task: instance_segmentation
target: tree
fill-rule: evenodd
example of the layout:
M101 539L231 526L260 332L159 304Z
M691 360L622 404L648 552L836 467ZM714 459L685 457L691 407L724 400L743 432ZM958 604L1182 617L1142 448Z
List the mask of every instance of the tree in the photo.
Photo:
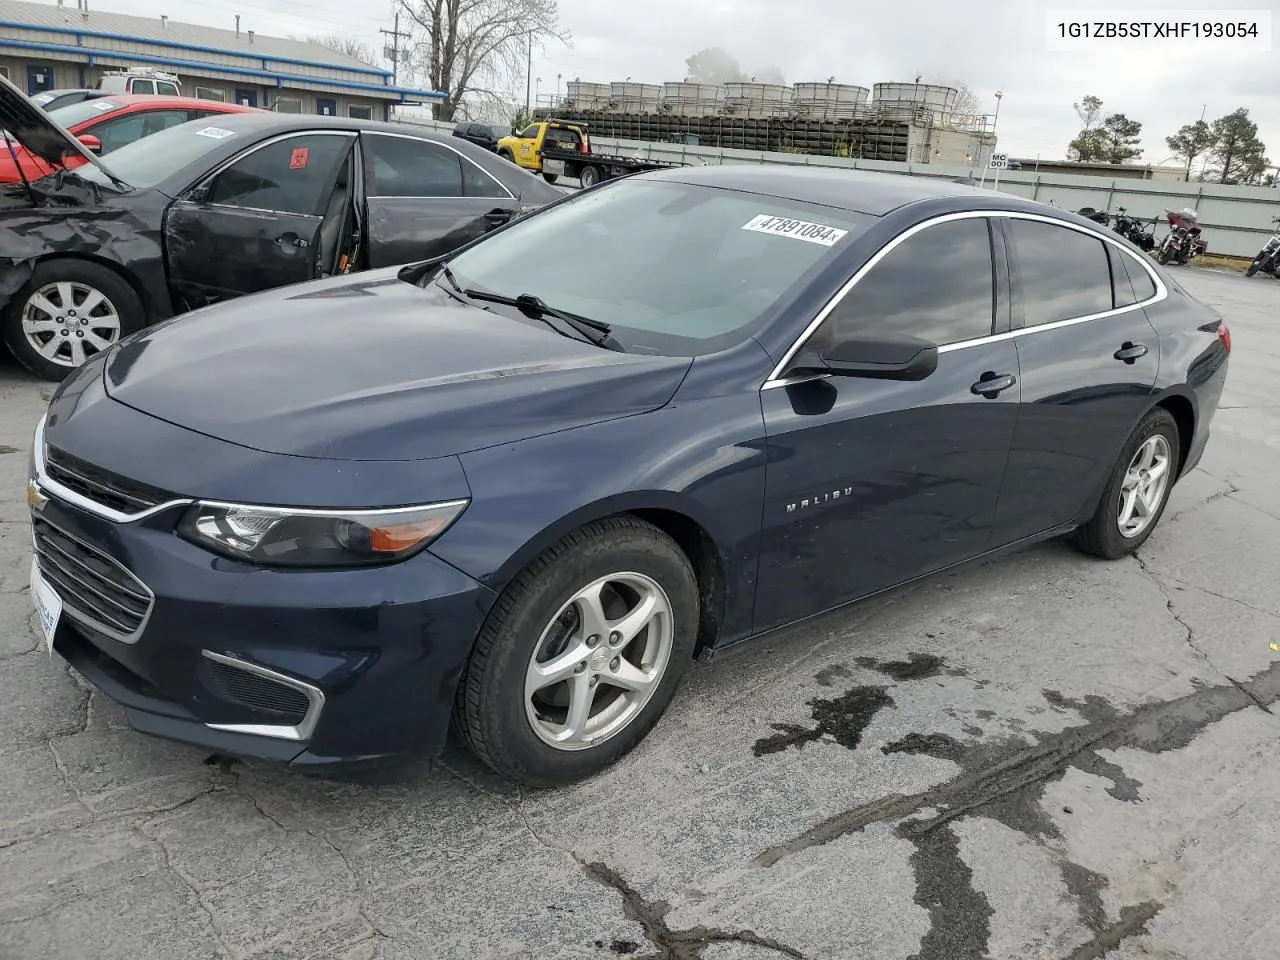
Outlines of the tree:
M377 65L377 58L371 46L359 38L348 35L333 34L322 36L307 36L307 42L317 44L344 55L371 65Z
M1257 124L1250 120L1247 108L1240 108L1212 122L1210 130L1212 145L1209 150L1209 158L1214 164L1209 179L1224 184L1234 184L1258 182L1271 164L1265 156L1266 146L1257 138Z
M445 99L433 104L433 117L438 120L451 121L467 97L500 104L504 99L500 89L524 86L527 60L532 43L554 40L569 44L569 34L560 27L557 0L398 0L410 20L411 44L408 61L408 76L420 77L431 89L445 94Z
M1136 146L1140 141L1142 123L1130 120L1121 112L1107 117L1098 130L1103 147L1102 158L1104 163L1121 164L1141 156L1142 150Z
M1091 95L1086 95L1080 103L1074 103L1073 107L1083 126L1082 134L1092 130L1097 124L1102 112L1102 101L1098 97Z
M699 51L686 59L687 71L687 81L693 83L719 84L744 81L748 79L738 60L722 48L714 47Z
M1200 119L1194 123L1184 125L1173 135L1166 138L1166 143L1175 156L1185 160L1184 182L1189 182L1192 164L1196 157L1201 156L1214 142L1212 133L1208 123Z

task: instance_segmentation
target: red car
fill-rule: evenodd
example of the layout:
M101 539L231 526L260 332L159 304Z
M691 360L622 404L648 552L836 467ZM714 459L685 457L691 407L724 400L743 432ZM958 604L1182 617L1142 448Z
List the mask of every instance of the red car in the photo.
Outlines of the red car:
M47 114L51 119L77 137L92 152L105 156L120 147L178 124L218 114L263 111L237 104L195 98L134 94L121 94L87 100L52 110ZM53 168L12 140L7 143L0 136L0 183L21 182L17 163L30 181L53 173ZM65 166L72 168L82 165L86 159L69 154Z

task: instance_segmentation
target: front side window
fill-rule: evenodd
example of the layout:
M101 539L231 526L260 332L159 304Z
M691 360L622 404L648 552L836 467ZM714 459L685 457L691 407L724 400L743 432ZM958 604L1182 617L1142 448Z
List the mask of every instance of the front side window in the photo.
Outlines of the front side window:
M536 123L530 125L518 134L519 138L524 139L531 139L536 138L538 131L538 127Z
M157 91L160 95L171 96L179 96L179 91L177 85L171 82L163 81L157 81Z
M1109 261L1104 241L1081 231L1033 220L1012 217L1008 219L1021 280L1026 326L1030 327L1104 313L1113 309L1113 296Z
M143 138L153 135L170 127L186 122L189 118L186 110L163 110L143 112L108 119L99 124L91 126L85 131L99 138L101 145L101 154L106 155Z
M429 142L399 137L371 135L365 138L370 196L393 197L459 197L463 195L463 175L458 154L442 146Z
M349 150L350 141L347 137L323 135L299 135L272 143L252 152L218 174L210 183L205 203L315 216L321 215L327 202L334 174Z
M555 307L607 323L625 350L687 357L716 352L741 343L768 321L781 301L795 294L875 220L870 216L829 207L722 189L663 181L619 180L579 194L517 222L457 255L449 264L460 285L507 296L533 294Z
M864 275L829 315L822 335L838 339L865 333L905 334L942 345L989 336L993 331L995 289L990 229L986 218L968 218L934 224L906 238L889 252Z

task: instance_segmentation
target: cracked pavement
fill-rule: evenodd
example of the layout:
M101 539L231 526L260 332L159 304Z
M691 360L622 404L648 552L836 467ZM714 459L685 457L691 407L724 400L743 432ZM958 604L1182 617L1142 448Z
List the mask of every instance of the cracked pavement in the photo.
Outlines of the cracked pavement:
M31 544L22 494L31 432L50 390L0 360L0 940L0 960L65 960L548 958L975 960L1249 960L1274 955L1278 931L1270 896L1280 883L1280 836L1270 814L1279 791L1280 607L1280 333L1273 327L1280 287L1271 279L1182 269L1184 285L1228 317L1235 341L1228 386L1202 466L1177 486L1161 525L1137 558L1104 564L1055 543L898 591L696 668L648 741L607 774L570 788L531 794L511 787L452 745L439 765L415 764L379 778L312 779L266 764L242 764L129 731L119 711L37 644L26 589Z

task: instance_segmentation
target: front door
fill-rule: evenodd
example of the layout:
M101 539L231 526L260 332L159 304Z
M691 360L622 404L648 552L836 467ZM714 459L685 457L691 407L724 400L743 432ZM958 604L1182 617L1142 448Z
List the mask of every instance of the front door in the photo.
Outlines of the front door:
M368 255L370 268L397 265L435 257L452 251L510 220L519 210L519 203L495 178L456 151L440 143L403 135L362 133L369 234Z
M1022 317L1014 317L1022 387L1020 412L994 537L1001 546L1073 521L1102 487L1132 429L1148 407L1158 370L1160 344L1141 304L1156 296L1156 287L1145 267L1121 248L1084 231L1023 217L1004 218L1015 288L1021 291Z
M338 172L353 147L354 135L334 133L303 133L254 148L214 175L198 184L171 206L165 218L164 237L169 280L177 301L188 309L218 300L312 279L319 272L321 230L330 214L330 202Z
M240 88L235 90L235 99L236 103L242 106L253 107L257 108L258 102L256 90Z
M769 629L984 553L987 549L1018 409L1017 354L1009 339L990 339L1003 328L1006 274L1002 256L994 259L988 219L979 217L934 223L892 248L844 297L814 335L819 344L859 330L910 334L941 345L937 371L917 382L828 377L761 391L769 449L755 630Z

